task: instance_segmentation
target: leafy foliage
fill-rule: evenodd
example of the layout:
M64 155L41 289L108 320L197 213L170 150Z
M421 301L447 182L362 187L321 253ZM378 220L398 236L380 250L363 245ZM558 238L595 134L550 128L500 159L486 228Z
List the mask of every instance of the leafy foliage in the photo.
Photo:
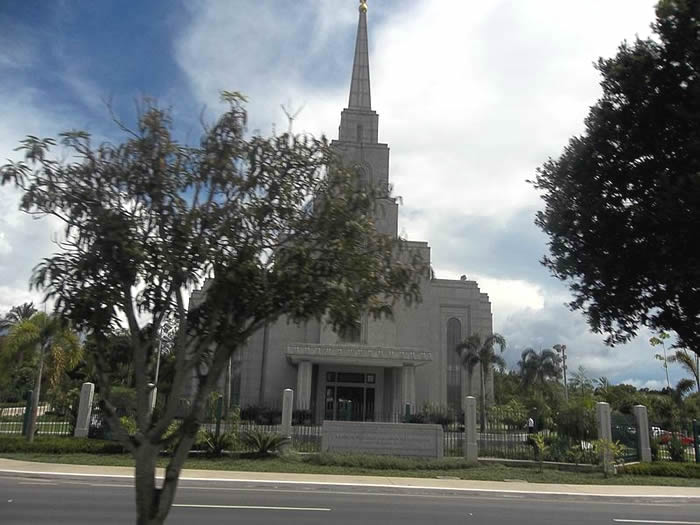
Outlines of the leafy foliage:
M204 449L208 455L216 457L221 457L226 449L230 451L235 448L235 446L238 441L236 434L232 432L222 432L217 436L215 432L208 430L203 430L200 438Z
M283 446L290 442L289 438L278 433L274 432L269 432L259 429L250 429L241 433L240 441L247 448L252 450L259 455L268 455L275 452L279 452Z
M522 351L521 358L518 364L524 386L529 387L536 384L540 387L544 388L548 381L555 381L560 379L562 375L561 358L555 351L549 349L545 349L538 352L531 348Z
M123 453L124 449L123 445L117 442L84 438L62 437L37 436L33 442L29 443L23 437L7 436L2 436L0 439L0 453L17 453L24 452L54 454L73 454L80 453L103 454L114 454Z
M660 462L652 463L641 463L625 465L618 471L620 474L627 475L652 476L665 476L677 478L700 478L700 465L687 463L683 464L678 463Z
M38 311L34 306L33 302L29 303L24 303L18 306L13 306L0 321L0 333L9 329L13 326L29 319Z
M356 172L345 167L325 138L247 136L244 99L239 93L223 93L227 109L214 124L205 128L198 146L183 145L173 138L171 114L146 100L134 130L118 122L126 138L120 143L94 144L88 132L74 131L61 134L58 139L29 136L20 145L26 159L0 167L1 183L13 185L23 192L21 208L28 213L59 218L65 226L61 251L44 260L34 271L32 282L54 300L58 311L95 341L90 347L106 415L115 433L136 455L137 510L142 519L163 522L174 497L179 472L196 437L208 398L232 354L260 328L283 317L292 322L321 318L341 334L355 325L360 315L390 316L395 303L420 300L420 282L428 270L418 254L401 241L377 232L374 220L376 204L387 196L386 189L361 186ZM129 440L111 403L110 362L104 358L108 337L121 327L121 320L126 319L136 395L138 433ZM149 378L153 377L161 325L172 314L180 321L172 345L173 371L168 401L153 418L148 401ZM161 489L155 486L155 459L179 407L179 400L194 374L194 395ZM192 295L187 311L185 293L205 282L203 288ZM67 151L53 155L58 143Z
M536 223L549 237L549 253L542 261L555 277L568 282L574 297L570 308L584 312L593 331L606 333L608 344L628 341L642 325L659 330L674 330L679 336L681 345L700 354L700 253L698 243L687 241L697 237L700 214L700 79L696 73L700 67L700 5L697 1L661 0L656 7L655 37L622 44L614 58L599 60L597 67L602 76L603 95L587 115L585 135L572 138L560 158L546 162L539 170L533 185L542 192L545 208L537 214Z

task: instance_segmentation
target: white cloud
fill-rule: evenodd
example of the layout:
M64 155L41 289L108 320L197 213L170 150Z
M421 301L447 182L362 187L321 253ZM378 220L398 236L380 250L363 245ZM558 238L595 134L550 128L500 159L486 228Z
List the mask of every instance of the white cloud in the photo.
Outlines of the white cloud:
M637 388L647 388L651 390L660 390L668 386L663 381L659 380L651 380L641 381L637 379L630 378L619 381L622 384L627 384L633 386Z
M37 220L19 210L21 193L10 185L0 186L0 316L12 306L32 301L36 304L41 303L42 295L35 290L29 291L29 284L32 268L57 248L53 242L61 228L57 220L47 219ZM7 159L21 160L21 152L12 151L27 134L45 136L52 136L64 127L69 127L69 120L63 116L49 113L41 109L38 103L40 96L35 90L26 87L8 86L0 91L0 98L3 102L3 115L0 121L0 155L3 165Z

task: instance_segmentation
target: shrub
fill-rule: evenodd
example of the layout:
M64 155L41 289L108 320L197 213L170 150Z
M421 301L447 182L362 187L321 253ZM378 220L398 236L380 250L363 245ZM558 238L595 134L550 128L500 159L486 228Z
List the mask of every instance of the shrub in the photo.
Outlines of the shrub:
M570 448L569 440L566 436L556 435L550 435L545 438L545 442L548 452L545 456L545 459L549 461L562 462L566 462L568 459Z
M671 461L678 462L683 462L685 458L685 447L682 443L678 436L679 435L674 434L668 443L668 449Z
M232 450L235 446L237 439L236 435L231 432L227 432L221 433L217 436L214 432L206 430L199 436L203 441L204 449L208 455L218 457L222 455L225 450Z
M243 432L240 439L243 445L252 450L257 454L262 455L267 455L274 452L278 452L282 447L290 442L289 438L278 433L267 432L257 429L253 429Z
M619 441L615 441L604 439L598 439L593 442L594 450L600 459L602 470L606 478L607 478L609 474L614 474L615 470L614 463L624 455L624 448Z
M134 417L130 416L123 416L118 419L126 431L128 435L132 436L136 434L138 429L136 421Z
M97 440L85 438L59 437L47 436L37 436L32 443L27 442L25 438L20 436L13 436L11 437L0 437L0 453L33 453L56 454L75 454L79 453L102 454L116 454L125 452L124 448L117 442Z
M336 454L322 453L304 458L305 463L322 466L330 466L362 469L407 471L412 470L447 470L473 468L477 465L462 459L446 458L440 460L363 454Z
M652 461L657 461L660 459L659 456L659 446L660 444L658 439L652 438L650 440L650 448L652 459Z
M683 478L691 478L700 479L700 464L661 462L656 462L652 463L639 463L630 465L626 465L619 470L620 473L626 475L651 476L661 476Z
M539 471L543 473L543 463L545 456L548 452L549 447L547 444L545 437L542 433L538 433L531 436L531 439L536 453L536 457L539 463Z

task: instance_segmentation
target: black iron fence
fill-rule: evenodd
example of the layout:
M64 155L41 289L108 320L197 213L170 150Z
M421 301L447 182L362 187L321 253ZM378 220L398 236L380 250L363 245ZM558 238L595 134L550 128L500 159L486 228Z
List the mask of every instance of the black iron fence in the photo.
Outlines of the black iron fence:
M528 426L528 417L506 408L490 407L483 416L477 411L477 437L479 456L500 459L527 460L538 460L578 464L593 464L597 462L597 456L594 450L594 437L585 429L579 429L574 433L570 433L556 427L544 429L535 434L535 427Z
M538 460L582 464L597 464L597 454L595 450L595 429L590 429L589 422L545 429L536 434L528 425L527 415L502 407L490 407L483 416L477 411L475 432L480 457L521 460ZM223 408L214 397L207 408L201 431L209 444L200 439L194 447L201 450L211 446L211 442L226 442L226 449L238 452L254 452L253 446L244 437L250 433L282 434L281 409L274 407L247 407L243 409L231 409L226 417ZM460 457L464 455L465 428L464 415L453 411L421 409L415 413L399 412L384 415L380 418L386 422L421 424L438 424L443 428L444 455L448 457ZM313 421L314 410L294 410L291 431L291 449L303 453L321 452L322 424ZM638 458L637 430L632 416L612 415L613 440L618 441L624 446L624 461L632 461ZM111 439L111 433L98 406L94 406L90 428L90 436ZM689 461L692 453L692 447L686 447ZM662 456L666 453L662 446Z
M651 434L650 441L652 453L652 457L654 461L693 462L697 462L697 451L696 442L699 437L694 434L692 426L691 428L675 431L671 431L665 430L656 425L651 425Z
M637 424L634 415L615 412L611 413L611 433L612 441L619 443L622 448L620 457L618 457L626 463L638 461L640 457L639 450L639 438Z
M73 435L75 424L75 416L72 407L57 408L42 400L38 405L35 435L69 436ZM30 405L27 399L5 398L0 397L0 435L25 435L29 425Z

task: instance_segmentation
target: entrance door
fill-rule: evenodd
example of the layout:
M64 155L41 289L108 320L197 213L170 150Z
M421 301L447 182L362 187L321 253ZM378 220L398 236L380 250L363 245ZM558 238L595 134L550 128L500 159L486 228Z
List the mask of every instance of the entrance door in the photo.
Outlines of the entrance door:
M345 421L364 421L364 387L337 386L337 419Z

